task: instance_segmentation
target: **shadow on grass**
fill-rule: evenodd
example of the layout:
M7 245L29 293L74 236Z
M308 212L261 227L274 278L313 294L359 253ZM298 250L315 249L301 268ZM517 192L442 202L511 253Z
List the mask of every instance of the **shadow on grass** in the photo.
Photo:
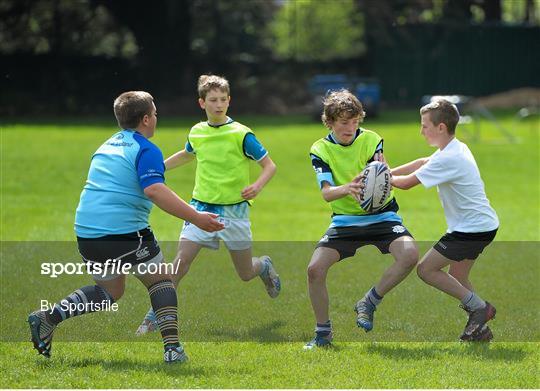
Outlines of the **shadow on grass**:
M281 327L285 326L287 322L280 320L276 320L271 322L247 329L246 331L231 328L214 330L210 333L214 336L219 338L219 342L230 341L241 341L264 342L291 342L288 338L277 331ZM208 342L213 341L210 337Z
M123 358L115 359L84 358L76 359L61 358L48 360L38 357L36 360L36 368L43 370L55 371L53 370L65 371L66 367L73 369L97 368L102 370L106 373L133 371L137 371L175 377L182 377L191 376L199 378L208 378L215 375L215 370L206 366L205 368L195 367L189 362L173 364L167 364L157 358L152 362L138 360L132 360ZM239 375L245 373L233 369L229 372L238 372Z
M366 351L371 354L376 354L398 360L441 359L446 355L459 356L463 357L466 356L493 361L521 361L531 354L522 348L516 347L496 345L492 345L488 343L459 343L445 344L433 343L428 346L398 346L391 344L387 344L373 343L366 346Z

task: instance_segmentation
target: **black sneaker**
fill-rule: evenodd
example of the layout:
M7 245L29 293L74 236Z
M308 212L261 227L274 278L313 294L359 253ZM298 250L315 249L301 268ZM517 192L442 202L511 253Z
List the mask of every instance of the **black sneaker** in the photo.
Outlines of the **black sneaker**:
M28 320L31 333L31 340L38 353L48 358L51 356L52 342L53 333L56 327L56 325L49 322L44 311L35 311L29 315Z
M471 342L490 342L493 338L493 334L490 328L489 328L486 323L479 332L474 335L473 335L472 339L468 340Z
M474 311L469 309L464 306L461 307L468 312L469 316L468 321L462 334L460 337L460 341L467 341L474 340L475 336L480 334L483 330L484 325L490 320L495 318L496 308L486 301L485 307Z

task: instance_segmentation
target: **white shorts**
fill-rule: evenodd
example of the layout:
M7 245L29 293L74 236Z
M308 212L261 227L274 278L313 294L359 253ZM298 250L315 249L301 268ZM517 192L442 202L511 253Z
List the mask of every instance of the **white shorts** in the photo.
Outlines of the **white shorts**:
M224 224L225 228L220 231L210 233L203 230L191 223L185 221L182 231L180 235L180 239L187 239L208 248L215 250L219 249L219 244L220 238L224 242L226 247L230 250L245 250L251 248L252 242L251 224L249 219L232 219L221 217L217 219Z

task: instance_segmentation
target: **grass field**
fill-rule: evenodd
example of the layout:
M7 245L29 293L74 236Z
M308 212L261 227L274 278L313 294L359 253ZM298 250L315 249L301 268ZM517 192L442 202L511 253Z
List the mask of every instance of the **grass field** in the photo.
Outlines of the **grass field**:
M473 142L474 127L462 128L458 136L468 143L478 162L489 198L502 223L495 243L487 249L473 270L472 279L478 291L497 305L498 317L491 325L497 341L483 347L454 342L466 319L456 302L422 283L414 273L385 299L376 315L375 330L367 335L355 328L352 304L369 288L392 260L367 247L329 273L331 313L336 333L334 350L305 352L300 348L312 336L313 320L305 282L305 271L313 246L329 224L329 209L320 196L308 157L309 145L326 133L322 126L303 118L238 118L254 129L278 166L278 174L256 200L251 212L256 251L271 254L283 279L284 291L274 302L267 298L259 281L243 283L236 276L225 251L203 253L179 288L181 332L191 362L170 368L161 363L159 338L155 334L138 341L131 335L148 307L146 290L131 278L117 314L93 314L65 322L56 332L52 360L34 356L24 322L28 312L37 307L40 299L56 301L90 280L85 276L62 276L55 280L39 274L40 261L77 261L73 230L73 215L93 151L115 130L113 120L20 122L4 124L1 131L1 293L0 314L1 387L94 388L301 388L539 388L540 335L540 260L537 252L540 238L539 123L514 123L512 113L502 111L497 117L520 140L512 144L489 123L481 123L479 141ZM389 112L364 124L385 138L385 155L392 166L432 153L420 135L417 112ZM418 187L407 192L396 190L404 223L426 249L445 231L445 220L436 192ZM160 121L154 141L167 156L182 147L193 119ZM169 259L173 256L181 222L155 208L150 221ZM167 174L167 183L187 200L193 186L194 163Z

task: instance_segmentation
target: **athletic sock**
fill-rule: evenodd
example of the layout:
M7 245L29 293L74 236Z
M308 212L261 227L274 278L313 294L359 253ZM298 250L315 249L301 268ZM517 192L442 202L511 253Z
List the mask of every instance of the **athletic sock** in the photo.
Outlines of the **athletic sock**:
M332 327L331 322L329 319L327 322L323 323L316 323L316 327L315 330L316 334L322 337L327 337L332 331Z
M261 266L260 267L259 276L263 276L267 275L269 270L269 266L268 262L264 262L259 259L261 258L253 258L253 261L256 261L255 260L260 263Z
M148 288L152 306L156 316L156 320L161 333L165 348L176 346L179 347L178 328L177 301L176 291L171 280L165 280L156 283Z
M88 313L109 309L114 302L114 300L106 290L96 284L92 286L85 286L75 291L55 305L51 313L47 313L47 318L52 324L56 325L68 318L81 315Z
M485 301L473 292L471 291L466 295L461 302L467 308L473 311L475 311L479 309L484 308L486 305Z
M376 291L374 286L364 295L363 300L370 302L373 306L377 306L382 301L383 297L384 296L380 296Z

